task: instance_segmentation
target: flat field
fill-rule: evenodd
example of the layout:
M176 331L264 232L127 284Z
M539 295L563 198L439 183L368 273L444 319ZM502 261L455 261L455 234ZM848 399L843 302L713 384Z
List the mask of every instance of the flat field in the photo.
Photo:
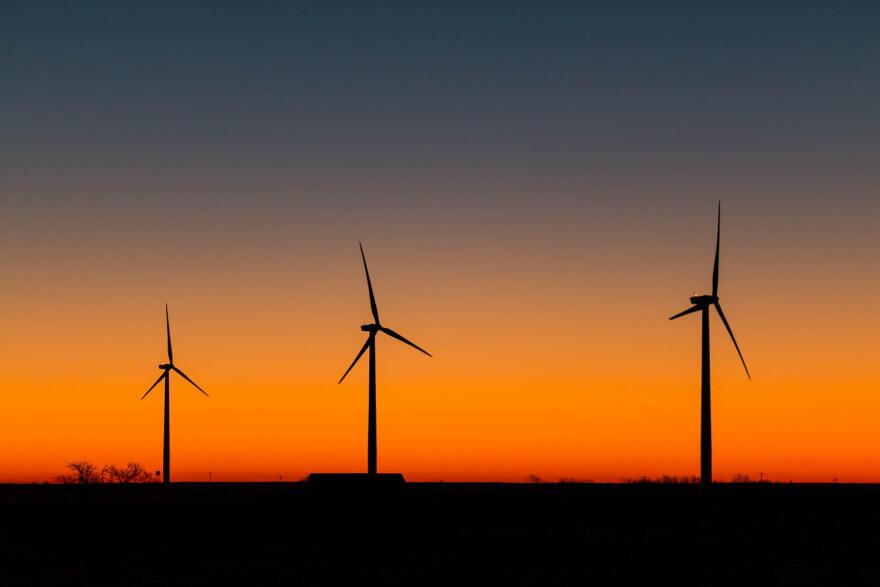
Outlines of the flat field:
M0 582L4 585L292 585L354 584L409 585L438 584L536 585L607 584L738 585L753 584L798 585L880 585L880 485L718 484L705 493L696 485L632 484L489 484L413 483L374 491L362 486L315 487L305 483L178 483L166 488L158 484L120 486L0 485Z

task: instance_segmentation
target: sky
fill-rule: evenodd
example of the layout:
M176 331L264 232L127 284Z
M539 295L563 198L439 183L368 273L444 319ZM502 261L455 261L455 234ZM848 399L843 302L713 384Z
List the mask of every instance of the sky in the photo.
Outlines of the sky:
M171 382L172 479L198 481L300 479L309 473L366 469L367 367L360 363L341 386L336 383L362 344L371 313L357 243L364 245L383 322L433 353L430 359L386 337L377 343L379 469L419 481L522 481L531 476L602 481L699 473L700 318L667 321L695 294L710 292L716 206L722 201L720 298L753 375L749 382L717 316L711 323L715 479L741 474L775 480L880 482L880 376L877 368L880 289L880 109L880 6L870 2L714 3L555 2L379 3L295 2L4 2L0 6L0 230L3 334L0 338L0 483L51 480L72 460L162 468L162 393L140 400L165 359L164 304L169 304L176 363L211 394L207 399L178 378Z

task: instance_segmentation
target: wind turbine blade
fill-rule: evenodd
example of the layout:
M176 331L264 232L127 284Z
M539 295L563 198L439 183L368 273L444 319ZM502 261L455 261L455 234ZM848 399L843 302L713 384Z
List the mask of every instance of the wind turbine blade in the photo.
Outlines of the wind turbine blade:
M380 327L380 330L388 335L401 341L409 345L430 357L432 357L431 354L414 343L408 340L401 335L390 329L385 327Z
M669 320L673 320L683 316L700 310L702 306L696 305L693 306L669 318Z
M716 247L714 265L712 287L712 295L716 297L718 293L719 271L719 261L720 239L720 227L721 205L719 200L718 209L718 214L716 238Z
M371 333L367 340L363 346L360 350L351 364L340 379L338 383L340 385L347 375L365 352L369 346L371 340L373 336Z
M359 242L360 249L364 266L369 292L372 315L373 315L376 324L379 324L379 316L376 302L367 265L363 248L361 243Z
M751 380L751 377L745 361L729 324L721 308L719 303L716 302L714 305L733 342L738 353L745 370L748 378Z
M167 371L163 371L163 372L150 388L147 391L142 397L141 399L144 399L167 375Z
M206 396L209 396L204 390L184 373L176 367L172 366L172 369L194 386L201 392Z
M167 342L167 346L169 363L173 365L173 356L171 340L170 331L170 323L168 311L168 306L166 303L166 320Z

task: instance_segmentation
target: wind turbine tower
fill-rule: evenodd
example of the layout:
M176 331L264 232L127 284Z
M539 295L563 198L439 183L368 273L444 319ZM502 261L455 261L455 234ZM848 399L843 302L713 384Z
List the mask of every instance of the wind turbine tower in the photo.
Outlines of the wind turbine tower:
M432 355L425 350L396 332L384 326L380 322L377 306L362 245L359 243L369 294L371 310L374 322L370 324L362 325L361 330L367 333L367 339L351 364L339 380L340 384L367 350L369 350L368 416L367 463L368 475L373 476L377 475L377 424L376 401L376 338L378 333L383 333L402 342L431 357Z
M163 460L162 481L166 484L170 483L170 374L173 370L206 396L209 395L182 371L174 365L170 329L170 323L167 303L166 305L166 325L168 362L159 365L159 369L163 371L160 376L141 398L143 400L158 384L164 380L164 424L163 447Z
M709 322L710 308L714 307L731 338L745 370L747 377L751 380L750 374L731 328L721 308L718 295L721 205L719 201L716 240L716 247L712 280L712 293L690 297L691 307L671 317L670 321L695 312L701 312L702 323L701 384L701 485L708 486L712 481L712 447L711 414L710 365L710 339Z

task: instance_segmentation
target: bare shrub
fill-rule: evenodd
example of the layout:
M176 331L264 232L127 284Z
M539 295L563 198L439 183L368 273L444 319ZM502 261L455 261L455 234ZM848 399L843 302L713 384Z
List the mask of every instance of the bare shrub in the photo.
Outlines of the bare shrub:
M100 483L101 479L96 468L92 463L83 460L67 463L67 468L73 473L68 475L62 475L57 478L57 482L65 484L76 484L85 485L89 484Z
M107 465L102 472L105 482L126 484L129 483L143 483L151 481L151 476L140 464L132 462L121 468L114 465Z
M118 467L114 465L105 465L99 472L96 466L88 461L83 460L67 463L66 467L72 472L69 474L56 477L56 482L66 484L87 485L105 483L142 483L151 481L152 477L140 464L132 462L123 467Z

